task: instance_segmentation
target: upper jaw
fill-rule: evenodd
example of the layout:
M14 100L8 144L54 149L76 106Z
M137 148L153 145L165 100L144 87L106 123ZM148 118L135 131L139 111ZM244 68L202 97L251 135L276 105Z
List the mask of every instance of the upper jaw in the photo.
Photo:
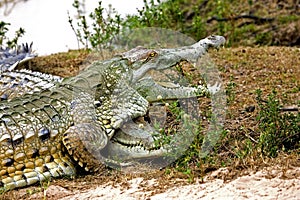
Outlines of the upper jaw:
M199 41L196 43L189 46L179 47L180 48L165 49L153 50L140 47L134 50L134 56L129 59L136 59L135 66L139 67L134 67L133 76L133 83L137 81L147 73L150 69L158 70L162 70L173 66L183 60L186 60L192 63L195 63L202 56L207 52L209 48L218 48L225 44L225 38L222 36L213 35ZM139 62L138 58L147 58L146 61ZM147 56L154 54L156 56L150 57ZM126 57L127 54L122 54Z

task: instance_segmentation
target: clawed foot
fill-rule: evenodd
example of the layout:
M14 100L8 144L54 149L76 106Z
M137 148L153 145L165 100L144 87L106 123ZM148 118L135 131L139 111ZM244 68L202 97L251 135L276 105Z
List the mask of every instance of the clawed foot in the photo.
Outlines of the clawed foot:
M221 87L222 84L219 82L217 82L213 85L207 84L208 91L212 94L214 94L220 91Z

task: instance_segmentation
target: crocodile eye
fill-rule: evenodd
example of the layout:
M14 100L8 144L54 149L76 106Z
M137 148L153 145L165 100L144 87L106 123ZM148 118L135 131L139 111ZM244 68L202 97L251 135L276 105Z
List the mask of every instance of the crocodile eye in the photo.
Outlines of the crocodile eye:
M149 57L151 57L151 58L156 56L157 54L157 53L153 51L149 53Z
M150 51L152 52L149 52L147 57L145 61L147 62L158 55L158 53L154 51Z

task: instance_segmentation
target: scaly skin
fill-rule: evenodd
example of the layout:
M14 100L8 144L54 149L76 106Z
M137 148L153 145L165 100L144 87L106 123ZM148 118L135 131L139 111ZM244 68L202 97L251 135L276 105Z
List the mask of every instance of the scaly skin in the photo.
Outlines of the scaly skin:
M165 99L169 99L181 97L188 97L192 92L205 93L209 91L204 87L197 88L181 87L170 89L159 85L150 77L144 77L150 69L161 70L169 68L183 60L194 61L206 52L209 47L218 47L226 41L222 36L210 36L193 45L174 49L167 49L153 50L137 48L109 60L95 62L84 71L75 77L63 79L54 76L41 74L35 72L23 71L10 72L6 71L0 73L0 90L1 94L0 109L0 186L9 189L26 186L49 178L75 174L77 165L88 171L97 171L104 167L103 162L115 162L113 154L128 155L133 159L163 156L166 151L164 147L157 147L151 133L152 129L144 128L129 127L129 131L125 133L119 128L127 121L145 116L149 106L149 102L155 101L158 93ZM126 143L141 148L138 152L125 145ZM106 149L105 155L100 151Z

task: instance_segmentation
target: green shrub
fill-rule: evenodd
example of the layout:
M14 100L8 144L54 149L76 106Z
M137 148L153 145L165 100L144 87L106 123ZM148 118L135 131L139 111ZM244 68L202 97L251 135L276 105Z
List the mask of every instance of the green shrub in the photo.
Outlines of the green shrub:
M84 44L85 47L91 46L91 48L98 49L109 46L112 39L121 32L138 28L155 27L169 29L180 32L196 40L203 38L211 34L223 35L227 38L226 46L257 45L272 45L277 31L284 25L298 20L297 15L287 13L292 11L292 7L286 9L284 14L277 8L273 8L275 15L270 15L270 12L267 8L273 4L268 1L264 7L258 2L246 0L239 1L235 0L213 0L209 1L205 0L169 0L165 1L157 0L144 0L144 6L138 10L137 14L127 16L123 19L112 7L106 14L100 2L98 7L87 17L83 14L82 9L84 2L80 4L79 0L74 0L73 5L78 12L78 16L77 23L72 24L73 19L68 19L80 44ZM93 21L91 25L87 23L89 18ZM280 45L280 41L276 44Z
M77 27L75 27L73 20L69 15L69 23L75 34L78 42L78 48L80 48L80 44L83 45L87 50L90 45L92 49L101 51L105 48L109 48L111 40L117 35L119 34L121 27L121 18L114 8L110 7L107 13L102 6L102 1L99 1L98 7L95 8L93 12L88 15L89 19L93 21L89 24L83 8L85 3L78 0L74 0L73 5L77 12L77 19L76 23Z
M257 90L257 99L260 110L257 118L259 122L260 133L259 144L260 149L263 155L274 157L278 154L279 151L299 150L300 146L300 113L296 114L290 113L282 113L281 110L282 106L281 106L279 101L276 97L276 91L274 91L269 95L267 101L262 100L261 94L261 90Z
M138 10L138 15L129 15L124 22L127 27L131 28L154 27L168 28L172 27L172 29L177 30L182 30L184 26L184 18L183 13L180 6L184 1L180 0L174 1L162 2L159 0L153 1L155 0L149 0L151 1L144 0L144 7L140 10Z

